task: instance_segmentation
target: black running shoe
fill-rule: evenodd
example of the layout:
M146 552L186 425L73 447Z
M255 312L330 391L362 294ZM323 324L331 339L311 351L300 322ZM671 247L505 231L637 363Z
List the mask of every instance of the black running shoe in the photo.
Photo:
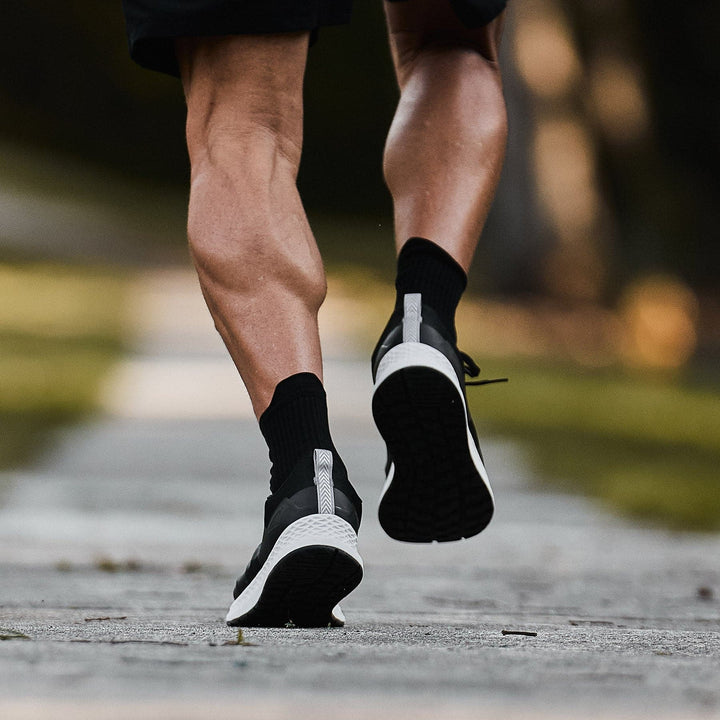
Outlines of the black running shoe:
M375 354L373 376L375 384L372 405L375 422L387 446L386 483L379 503L379 521L386 533L394 539L412 542L452 541L476 535L488 525L493 514L494 501L473 423L467 408L464 374L476 376L480 371L470 358L449 343L438 329L442 326L433 310L423 303L419 292L404 295L404 317L383 338Z
M349 481L342 463L330 450L316 449L313 454L303 458L280 488L267 499L265 509L265 528L262 540L234 589L234 600L225 619L229 626L256 627L313 627L342 626L345 620L337 603L358 585L363 576L363 563L357 549L357 534L361 517L361 501Z

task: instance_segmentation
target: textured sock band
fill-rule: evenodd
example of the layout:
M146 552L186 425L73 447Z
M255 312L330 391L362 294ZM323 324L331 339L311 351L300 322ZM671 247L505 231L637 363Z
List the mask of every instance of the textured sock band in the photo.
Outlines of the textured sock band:
M322 384L318 377L311 373L304 372L293 375L281 381L276 387L271 403L259 419L260 429L269 448L269 456L272 463L270 484L272 493L283 483L303 454L318 448L334 450L329 428L326 394Z
M374 368L377 354L384 338L403 317L404 296L408 293L421 293L423 304L430 306L435 311L443 326L436 328L452 345L456 345L455 313L460 299L467 285L467 277L465 272L452 256L435 243L423 238L413 237L406 242L398 257L396 284L396 303L392 314L376 346L372 356L372 364Z
M467 284L467 275L453 257L438 245L423 238L414 237L408 240L403 247L398 258L396 285L397 294L395 312L403 313L403 298L406 293L421 293L423 302L433 308L451 335L454 345L456 341L454 318L458 304Z

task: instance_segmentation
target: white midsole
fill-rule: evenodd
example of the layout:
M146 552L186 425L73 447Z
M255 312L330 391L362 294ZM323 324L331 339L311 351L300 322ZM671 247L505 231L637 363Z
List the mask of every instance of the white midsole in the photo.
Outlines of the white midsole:
M226 617L226 622L234 621L249 612L258 602L270 573L277 564L290 553L303 547L316 546L334 547L350 555L362 569L363 563L357 548L357 534L350 524L335 514L314 514L300 518L288 526L279 537L258 574L231 605ZM338 606L332 611L337 620L343 620L342 614Z
M404 342L390 349L379 363L377 371L373 395L387 378L395 372L412 367L426 367L441 373L453 383L457 391L463 407L469 453L476 468L494 503L494 498L486 470L469 429L468 414L463 392L458 382L457 376L451 363L441 352L426 344L417 342ZM380 498L380 502L391 485L395 470L392 462Z

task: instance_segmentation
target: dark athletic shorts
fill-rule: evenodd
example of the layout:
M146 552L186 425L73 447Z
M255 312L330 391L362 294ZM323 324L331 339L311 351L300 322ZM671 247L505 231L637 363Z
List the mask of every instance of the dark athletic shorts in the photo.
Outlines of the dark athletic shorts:
M322 26L337 25L349 22L353 0L122 0L126 23L131 56L140 66L178 76L179 72L175 54L175 38L189 36L210 36L310 31L314 33ZM492 21L505 7L507 0L451 0L461 20L470 27L478 27ZM388 0L394 2L409 0ZM370 2L380 0L360 0Z

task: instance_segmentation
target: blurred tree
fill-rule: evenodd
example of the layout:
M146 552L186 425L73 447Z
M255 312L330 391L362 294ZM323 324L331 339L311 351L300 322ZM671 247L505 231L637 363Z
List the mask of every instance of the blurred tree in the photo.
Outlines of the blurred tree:
M188 167L184 142L184 109L181 87L178 80L137 68L128 57L120 3L73 0L58 5L54 0L27 0L5 7L0 59L6 71L0 75L0 133L16 143L76 154L130 176L140 176L186 188ZM299 178L300 191L311 211L359 214L388 218L392 207L382 177L382 148L398 96L385 35L382 1L356 1L352 27L325 28L310 52L306 84L305 151ZM532 288L537 245L543 234L533 229L533 188L526 170L526 140L531 114L525 110L514 114L506 175L472 276L475 286L512 290ZM518 83L511 83L512 102L525 102L515 90Z
M628 278L639 271L662 270L677 272L699 289L717 288L718 268L715 242L720 224L720 174L720 96L716 90L720 81L720 45L716 38L720 22L720 6L716 3L679 3L668 0L581 0L562 0L578 39L588 82L588 102L596 125L604 184L618 228L620 277Z
M323 29L316 45L311 49L306 79L305 148L299 180L300 189L308 205L337 211L386 214L390 211L390 201L383 182L381 160L385 137L390 124L398 97L384 29L382 2L361 1L355 3L352 27Z
M582 60L582 86L574 91L586 105L577 146L592 154L616 244L611 288L641 269L675 269L695 285L708 287L717 281L712 255L720 218L718 162L720 151L720 98L716 91L720 62L720 47L714 35L720 24L720 5L705 3L671 3L667 0L557 0L565 10ZM4 4L0 52L0 133L13 142L70 152L125 173L186 187L188 166L184 144L182 90L177 80L137 68L128 58L120 2L27 0ZM309 206L318 210L388 216L390 205L381 176L381 151L397 95L389 61L380 0L357 0L352 27L324 29L310 56L307 80L306 151L298 183ZM517 292L542 288L543 261L554 227L538 219L536 200L549 192L546 179L537 175L537 140L532 140L540 103L525 91L515 75L511 22L506 43L506 91L510 108L510 141L506 171L476 264L475 281L488 288ZM544 134L546 155L552 157L563 127L556 123L555 134ZM598 244L597 257L604 257L608 242ZM589 128L593 132L590 145L583 144ZM558 177L557 191L569 180Z
M720 26L720 7L719 3L691 2L677 4L662 0L633 3L638 25L642 57L647 68L659 153L662 158L667 194L676 197L678 206L671 238L666 243L670 263L680 268L693 283L706 288L717 287L720 276L719 254L716 248L720 225L720 95L720 44L717 39Z
M98 2L94 0L67 0L59 4L53 0L24 0L18 3L5 3L3 7L2 41L0 45L0 132L12 141L75 153L97 162L112 165L121 172L163 179L185 178L187 165L184 148L182 94L177 82L134 68L128 60L120 2Z
M148 176L185 186L187 177L182 90L178 80L137 68L129 59L120 4L90 0L27 0L4 7L0 60L6 71L0 75L0 133L17 142L71 152L113 166L124 173ZM386 206L379 160L396 93L384 33L381 2L357 2L353 28L326 28L310 53L307 79L306 148L300 184L310 203L354 212Z

